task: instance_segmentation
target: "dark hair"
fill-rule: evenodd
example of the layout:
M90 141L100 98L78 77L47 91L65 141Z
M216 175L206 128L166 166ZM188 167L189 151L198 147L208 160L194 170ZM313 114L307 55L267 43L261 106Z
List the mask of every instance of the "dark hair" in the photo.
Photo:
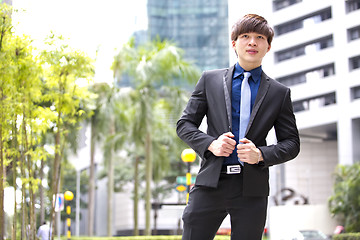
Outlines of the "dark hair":
M236 41L239 35L243 34L244 33L249 33L253 32L261 34L267 37L267 41L270 46L274 35L274 31L269 25L266 19L261 16L254 14L247 14L236 22L234 24L232 27L231 34L231 39L232 41Z

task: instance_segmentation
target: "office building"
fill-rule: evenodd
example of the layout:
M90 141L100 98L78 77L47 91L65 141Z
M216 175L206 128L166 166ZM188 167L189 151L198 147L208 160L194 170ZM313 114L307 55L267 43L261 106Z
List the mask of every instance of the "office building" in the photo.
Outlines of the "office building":
M332 192L333 180L333 173L337 164L351 164L360 160L360 151L358 147L360 142L360 1L344 1L278 0L273 2L273 13L270 21L273 25L275 30L275 38L272 46L270 60L272 64L270 76L291 88L293 104L301 139L301 152L295 161L285 164L285 186L290 187L308 198L309 204L326 204L328 199Z
M229 62L228 51L229 46L228 27L228 5L227 0L148 0L148 26L149 36L153 39L157 37L170 40L176 43L178 47L184 49L186 59L196 64L201 71L211 69L228 67Z

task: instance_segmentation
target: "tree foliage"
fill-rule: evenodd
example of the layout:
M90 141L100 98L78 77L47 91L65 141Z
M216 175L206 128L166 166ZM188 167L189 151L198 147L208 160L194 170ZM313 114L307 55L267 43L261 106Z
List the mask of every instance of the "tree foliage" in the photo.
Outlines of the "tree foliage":
M342 165L338 165L335 174L334 192L329 201L329 207L331 212L334 216L338 217L340 221L344 224L346 232L360 232L360 170L360 163L358 162L352 165L346 166Z
M134 88L131 97L132 100L131 105L134 115L131 121L131 128L130 137L134 143L136 151L144 154L145 164L145 181L146 185L145 192L146 224L145 235L151 235L150 224L150 214L152 194L151 191L151 185L153 181L158 182L163 178L170 168L170 160L175 148L175 124L171 121L177 109L173 102L177 103L184 98L178 98L180 94L177 88L173 88L179 83L186 82L195 83L199 76L199 72L188 62L184 60L182 50L178 48L173 44L167 41L161 41L157 39L135 47L135 42L132 38L128 43L123 46L118 54L115 58L112 67L116 78L121 81L124 76L130 77ZM134 162L138 163L138 159L142 157L137 155ZM137 198L137 193L135 193L135 202ZM139 167L135 165L135 171ZM137 184L135 180L135 189Z
M18 195L14 194L15 202L20 204L15 204L13 219L10 229L12 229L11 239L34 239L37 227L35 206L43 194L42 189L45 181L44 168L50 169L48 176L52 185L46 186L47 193L45 201L40 200L43 209L45 202L51 205L53 195L60 190L61 165L66 163L65 155L70 146L77 146L71 143L72 136L78 128L80 123L89 113L85 107L86 103L85 99L89 99L89 92L84 88L80 88L76 82L80 79L91 79L93 74L92 61L82 53L72 49L64 43L62 38L51 35L48 40L46 49L34 51L31 39L25 36L18 36L14 34L11 22L11 14L13 9L3 3L0 7L0 180L0 240L4 239L5 235L4 210L4 189L11 186L16 191L21 191L21 199L15 199ZM20 227L20 236L17 236L17 231ZM19 228L17 223L21 223Z

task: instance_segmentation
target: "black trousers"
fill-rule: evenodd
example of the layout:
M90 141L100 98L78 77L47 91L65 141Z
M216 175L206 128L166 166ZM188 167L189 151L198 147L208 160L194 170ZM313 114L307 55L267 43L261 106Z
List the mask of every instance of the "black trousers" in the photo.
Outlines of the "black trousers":
M219 182L218 188L211 188L196 186L190 192L188 205L186 207L183 214L184 229L183 231L182 240L213 240L218 229L226 216L229 214L231 223L231 240L261 240L265 224L266 218L268 197L244 197L242 193L242 173L233 175L221 174Z

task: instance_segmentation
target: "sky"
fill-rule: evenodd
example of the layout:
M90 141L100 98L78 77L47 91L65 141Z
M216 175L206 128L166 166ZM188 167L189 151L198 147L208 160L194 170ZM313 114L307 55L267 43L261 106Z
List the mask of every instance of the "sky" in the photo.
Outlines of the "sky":
M17 35L29 35L34 41L34 45L40 47L45 37L49 35L51 31L68 39L71 47L83 51L96 60L96 68L95 81L101 81L105 79L112 78L112 74L109 68L117 49L127 42L134 31L147 29L147 17L146 0L83 0L13 0L13 7L16 9L24 9L13 15L13 23Z
M34 41L34 45L39 47L43 44L43 40L53 31L56 35L61 35L68 39L71 47L84 51L91 57L96 60L95 67L95 82L112 82L113 75L110 69L116 50L120 48L126 42L135 31L147 29L147 0L49 0L13 0L13 5L15 9L24 9L13 16L15 28L18 35L30 35ZM229 0L229 20L232 23L245 13L254 12L262 14L268 7L261 7L264 0L253 0L251 4L244 5L242 1L234 0ZM229 50L234 57L231 61L235 62L236 58L231 49Z

